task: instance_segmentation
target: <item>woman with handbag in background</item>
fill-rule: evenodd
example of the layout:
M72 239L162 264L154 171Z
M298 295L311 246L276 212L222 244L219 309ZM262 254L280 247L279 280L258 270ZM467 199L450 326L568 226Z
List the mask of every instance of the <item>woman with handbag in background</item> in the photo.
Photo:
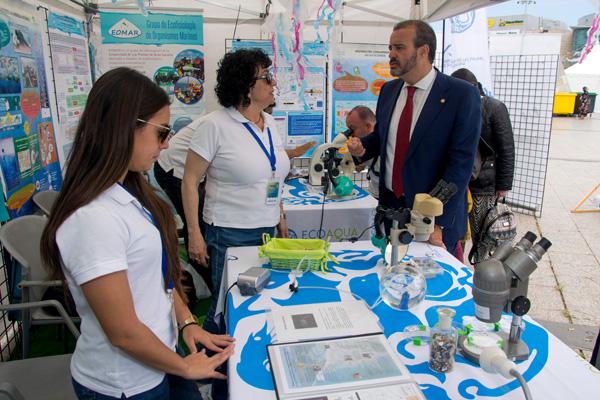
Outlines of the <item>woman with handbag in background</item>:
M488 244L480 240L483 221L489 210L496 206L498 200L503 200L512 188L515 159L515 154L513 132L508 111L505 105L497 99L486 96L475 76L470 70L462 68L452 73L453 77L464 80L478 87L481 93L482 105L482 128L475 168L476 172L469 183L469 189L473 198L473 207L469 217L473 249L472 263L476 264L489 256L490 250Z

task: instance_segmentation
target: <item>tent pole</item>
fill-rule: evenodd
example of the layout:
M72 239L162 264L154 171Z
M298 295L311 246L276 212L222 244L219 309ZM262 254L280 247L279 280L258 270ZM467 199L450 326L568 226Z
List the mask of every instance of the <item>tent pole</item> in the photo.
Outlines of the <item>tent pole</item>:
M445 29L446 19L444 18L442 22L442 45L441 64L441 72L444 73L444 68L445 48Z

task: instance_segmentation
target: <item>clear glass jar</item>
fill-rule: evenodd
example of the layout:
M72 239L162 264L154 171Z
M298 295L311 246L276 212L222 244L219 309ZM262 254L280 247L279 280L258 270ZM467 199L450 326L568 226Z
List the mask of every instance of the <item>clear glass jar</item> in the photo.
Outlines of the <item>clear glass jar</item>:
M429 366L432 371L444 373L450 372L453 368L457 346L458 336L458 331L452 325L452 321L456 313L454 309L443 307L437 308L438 318L438 322L430 331L430 349Z
M402 263L392 267L387 268L380 280L380 293L383 301L389 306L395 309L402 310L406 310L417 305L424 299L426 291L426 280L422 272L410 264Z

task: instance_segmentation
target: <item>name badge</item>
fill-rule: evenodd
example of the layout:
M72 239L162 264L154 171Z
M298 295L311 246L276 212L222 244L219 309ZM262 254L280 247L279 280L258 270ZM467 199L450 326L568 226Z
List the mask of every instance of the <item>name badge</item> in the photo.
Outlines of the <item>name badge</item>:
M279 202L279 187L280 183L278 177L272 176L268 181L266 191L266 196L265 205L277 205Z

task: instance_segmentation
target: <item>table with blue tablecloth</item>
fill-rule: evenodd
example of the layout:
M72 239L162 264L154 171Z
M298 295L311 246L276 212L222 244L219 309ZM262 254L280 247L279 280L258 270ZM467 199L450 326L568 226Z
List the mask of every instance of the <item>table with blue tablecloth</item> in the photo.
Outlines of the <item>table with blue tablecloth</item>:
M324 238L329 236L331 242L344 241L362 234L359 239L365 240L369 238L371 233L369 228L373 223L374 212L378 202L367 191L355 185L352 195L344 197L327 196L323 209L323 195L322 191L307 184L307 179L297 178L286 182L284 187L282 203L286 213L288 226L291 238ZM323 219L321 231L319 232L322 213Z
M343 301L351 298L353 292L372 306L379 297L379 277L383 270L380 253L367 241L354 243L332 243L331 250L340 264L329 263L330 272L306 272L298 278L299 290L293 294L288 287L292 276L286 272L273 272L268 286L258 295L244 298L234 286L227 295L227 319L229 333L236 338L236 350L228 365L230 399L276 399L265 346L271 343L270 327L265 313L274 305L284 306L325 302ZM472 270L461 263L443 249L424 243L411 243L407 257L430 256L445 269L443 274L427 280L427 294L424 301L408 311L398 311L381 302L373 309L390 344L395 348L428 399L523 399L524 395L516 379L508 380L499 375L488 374L458 353L453 371L445 374L432 372L428 366L429 349L427 345L417 345L403 334L404 328L411 325L422 324L430 326L437 322L436 309L441 305L455 309L457 321L474 316L474 303L472 299ZM600 372L540 325L526 315L522 338L530 348L530 359L517 363L518 369L527 381L534 399L591 399L600 397ZM252 266L266 266L267 260L259 258L256 247L229 248L221 296L231 283L235 282L239 273Z

